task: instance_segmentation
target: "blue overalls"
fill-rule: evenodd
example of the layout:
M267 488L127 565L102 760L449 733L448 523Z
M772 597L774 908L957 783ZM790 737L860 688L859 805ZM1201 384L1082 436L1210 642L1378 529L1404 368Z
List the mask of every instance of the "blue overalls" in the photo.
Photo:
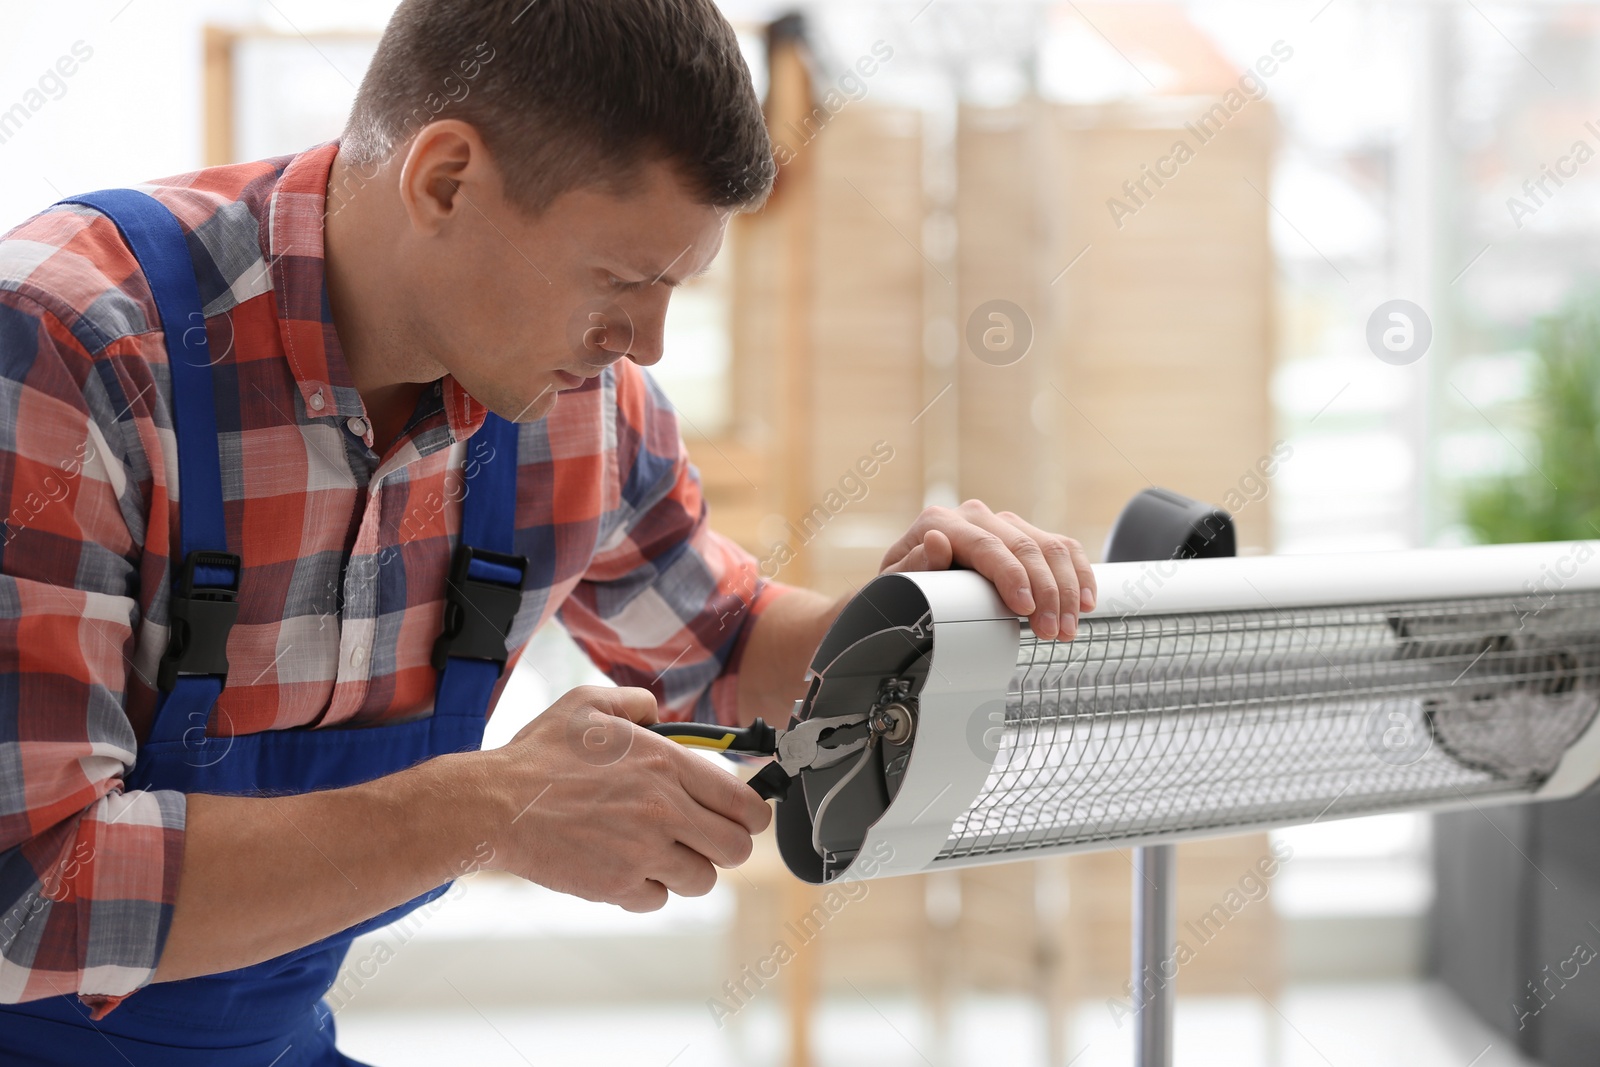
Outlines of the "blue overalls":
M227 551L209 355L205 332L202 306L184 237L176 219L153 198L134 190L108 190L66 200L91 207L115 221L149 281L167 339L179 457L181 567L174 567L172 638L157 680L162 692L149 740L141 747L124 788L235 795L284 794L350 785L391 774L436 755L480 748L489 701L507 657L505 643L519 599L526 559L512 555L518 429L491 412L482 428L494 450L467 475L460 539L452 564L444 630L432 653L440 675L433 715L399 724L349 729L292 729L229 737L204 735L211 710L226 681L225 636L235 614L241 560ZM354 936L387 924L445 892L447 884L322 941L253 966L197 978L147 985L96 1022L73 994L0 1007L0 1065L131 1064L135 1067L360 1067L335 1049L333 1017L323 1001Z

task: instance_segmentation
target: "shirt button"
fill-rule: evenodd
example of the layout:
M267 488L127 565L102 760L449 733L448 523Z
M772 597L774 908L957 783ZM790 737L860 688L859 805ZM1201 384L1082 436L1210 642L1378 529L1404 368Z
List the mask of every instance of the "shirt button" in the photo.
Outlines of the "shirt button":
M319 391L312 394L308 400L308 404L311 409L315 411L321 411L325 405L325 400L321 392Z
M368 424L364 418L357 416L352 416L347 421L347 427L351 433L359 438L364 438L368 430Z
M350 658L352 666L359 669L365 663L366 657L366 653L363 648L357 647L352 652Z

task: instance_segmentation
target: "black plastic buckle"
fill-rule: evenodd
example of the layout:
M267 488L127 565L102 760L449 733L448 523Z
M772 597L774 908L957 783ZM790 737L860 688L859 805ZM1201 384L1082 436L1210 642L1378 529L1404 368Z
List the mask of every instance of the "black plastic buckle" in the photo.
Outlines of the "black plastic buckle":
M508 658L507 641L515 616L521 604L521 585L526 572L526 557L509 555L479 549L463 543L455 550L447 584L443 628L433 647L431 661L435 670L443 671L450 656L497 662L502 671ZM520 577L516 586L469 577L469 567L474 558L515 569Z
M169 603L169 644L159 664L157 681L161 692L172 692L179 675L221 676L225 682L229 667L226 657L227 638L238 613L237 590L241 572L241 557L232 553L196 550L186 556ZM233 586L195 585L196 567L228 568L233 576Z

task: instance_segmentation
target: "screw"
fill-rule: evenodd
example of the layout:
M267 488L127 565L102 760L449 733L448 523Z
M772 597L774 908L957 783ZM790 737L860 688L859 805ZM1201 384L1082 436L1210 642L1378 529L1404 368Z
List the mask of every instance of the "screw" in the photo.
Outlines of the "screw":
M914 714L908 706L899 702L886 705L878 709L872 723L872 729L886 741L895 744L902 744L909 740L914 730Z

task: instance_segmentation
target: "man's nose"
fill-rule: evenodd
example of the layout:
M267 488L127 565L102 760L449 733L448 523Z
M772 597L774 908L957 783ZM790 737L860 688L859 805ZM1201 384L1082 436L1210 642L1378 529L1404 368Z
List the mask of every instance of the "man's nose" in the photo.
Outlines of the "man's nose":
M631 344L627 345L626 355L638 365L648 367L660 361L664 351L664 326L667 308L667 300L664 295L660 300L643 301L628 310L633 326Z
M661 360L664 350L663 331L658 329L637 334L634 343L627 356L637 364L646 367L652 366Z

